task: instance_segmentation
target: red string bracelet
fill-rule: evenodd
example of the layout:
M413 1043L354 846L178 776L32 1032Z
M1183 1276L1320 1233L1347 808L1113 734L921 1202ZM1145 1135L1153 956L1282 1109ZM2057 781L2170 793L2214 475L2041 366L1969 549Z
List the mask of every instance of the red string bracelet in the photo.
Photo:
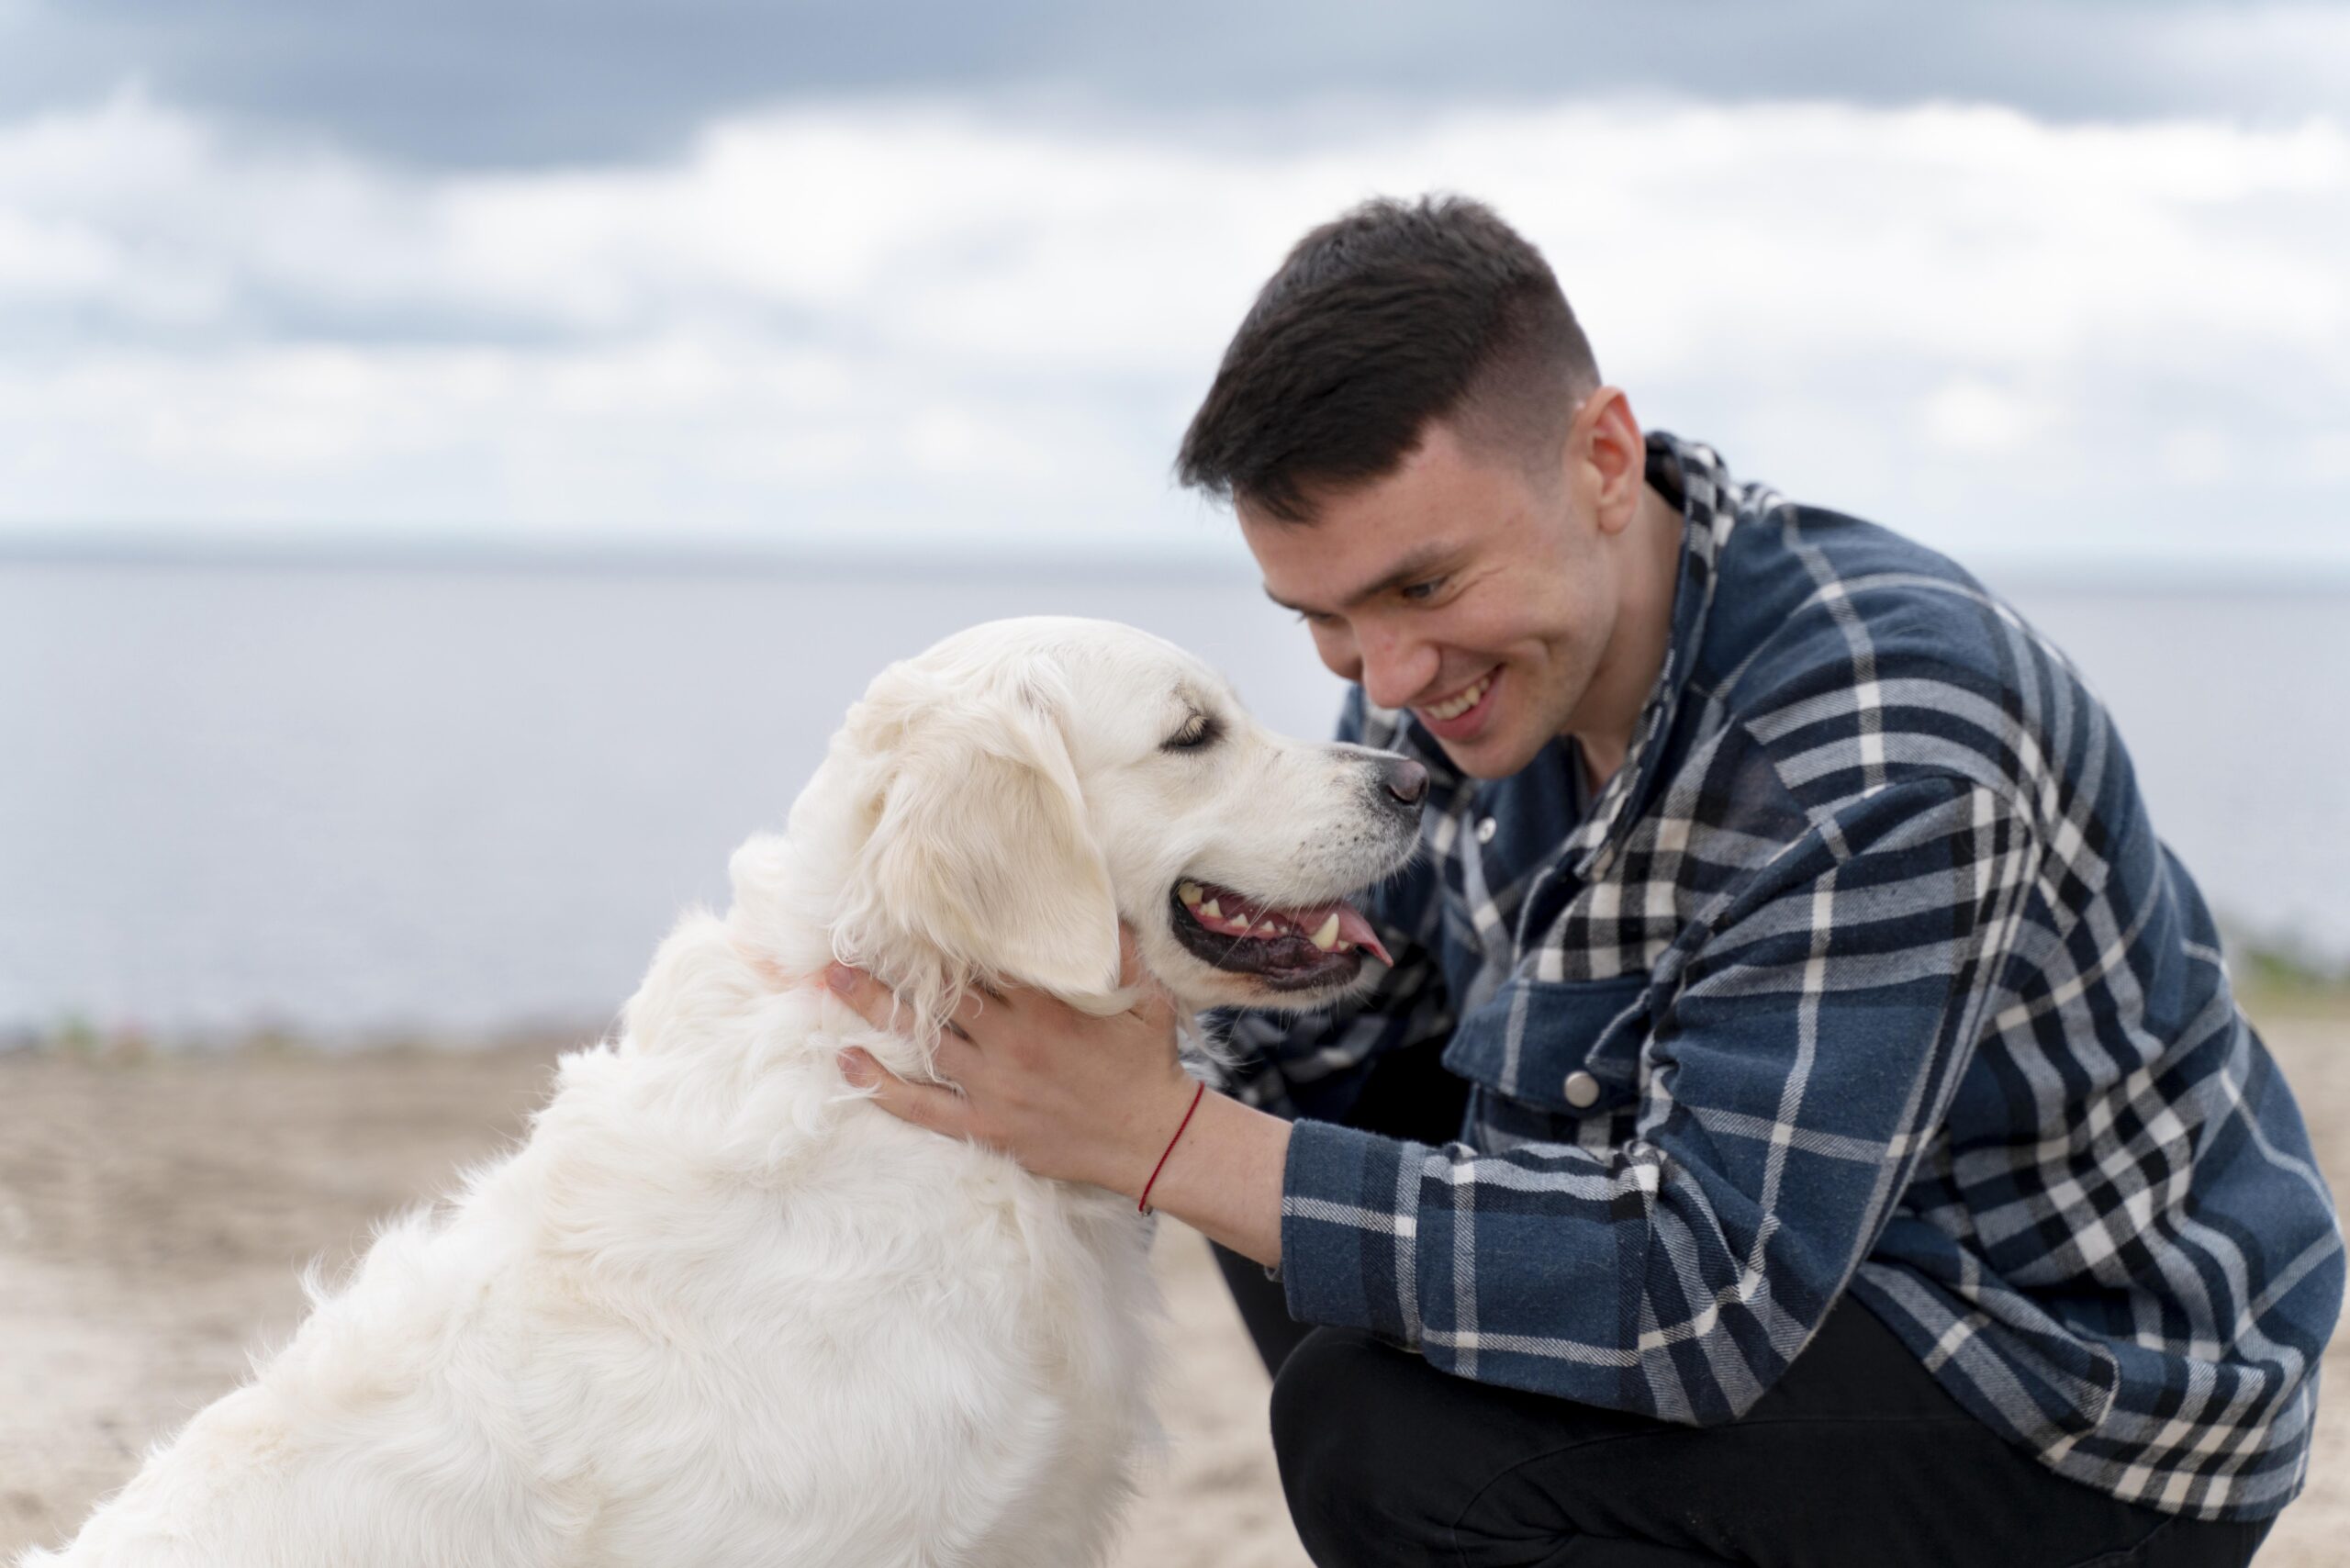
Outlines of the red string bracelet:
M1195 1084L1194 1095L1191 1103L1146 1183L1138 1199L1137 1213L1147 1215L1153 1214L1147 1204L1149 1194L1174 1148L1195 1114L1204 1091L1204 1081Z

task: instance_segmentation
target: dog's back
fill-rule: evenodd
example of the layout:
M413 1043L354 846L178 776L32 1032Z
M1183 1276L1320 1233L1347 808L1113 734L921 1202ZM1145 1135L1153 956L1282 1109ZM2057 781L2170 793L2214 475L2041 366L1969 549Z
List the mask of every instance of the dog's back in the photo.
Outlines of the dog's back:
M821 991L775 989L716 919L689 920L663 946L620 1043L571 1055L526 1147L476 1175L457 1200L393 1225L253 1382L199 1414L60 1556L28 1555L25 1568L110 1564L183 1568L425 1568L429 1565L1086 1562L1098 1559L1148 1418L1143 1398L1150 1297L1144 1232L1121 1200L1031 1178L998 1155L905 1126L841 1088Z

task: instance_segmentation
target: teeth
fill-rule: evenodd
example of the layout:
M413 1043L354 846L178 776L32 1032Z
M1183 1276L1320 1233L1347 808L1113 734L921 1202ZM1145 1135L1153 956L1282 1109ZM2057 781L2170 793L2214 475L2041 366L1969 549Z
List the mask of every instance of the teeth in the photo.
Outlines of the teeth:
M1351 952L1354 945L1340 938L1341 917L1333 911L1310 933L1288 915L1238 900L1228 915L1203 884L1187 880L1177 883L1178 898L1202 924L1226 935L1262 940L1295 935L1307 937L1322 952Z
M1479 701L1491 683L1492 678L1490 674L1479 680L1459 696L1444 703L1430 705L1422 710L1427 716L1439 720L1449 720L1466 712Z

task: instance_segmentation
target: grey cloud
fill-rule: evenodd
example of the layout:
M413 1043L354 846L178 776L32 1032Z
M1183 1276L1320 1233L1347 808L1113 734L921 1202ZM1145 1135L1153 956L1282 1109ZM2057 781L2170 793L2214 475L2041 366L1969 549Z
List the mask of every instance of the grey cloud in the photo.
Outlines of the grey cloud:
M1093 0L741 3L737 0L411 0L399 6L253 0L195 6L174 0L0 0L0 119L91 98L136 75L162 98L274 133L301 132L377 155L431 165L530 165L655 156L674 150L712 114L807 97L898 92L1004 96L1089 115L1283 114L1336 95L1439 106L1658 90L1729 101L1799 95L1882 105L1945 97L2001 102L2052 118L2140 118L2193 113L2268 120L2338 109L2350 28L2328 8L2052 0L1925 8L1814 0L1766 6L1707 0L1639 6L1518 0L1460 0L1445 9L1216 0L1183 6L1103 6Z

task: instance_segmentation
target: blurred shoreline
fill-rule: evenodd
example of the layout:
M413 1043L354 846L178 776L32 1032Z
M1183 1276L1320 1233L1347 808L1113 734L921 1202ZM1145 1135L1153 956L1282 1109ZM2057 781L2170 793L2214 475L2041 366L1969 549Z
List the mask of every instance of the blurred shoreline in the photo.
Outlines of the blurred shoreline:
M96 1065L129 1066L161 1056L271 1058L368 1057L395 1059L452 1054L554 1054L588 1046L617 1034L618 998L610 1018L566 1026L558 1022L534 1023L473 1033L396 1028L325 1031L263 1025L242 1029L171 1034L129 1027L103 1028L72 1018L48 1029L0 1030L0 1061L12 1056L51 1057ZM2238 1003L2259 1028L2265 1020L2341 1027L2350 1049L2350 963L2332 961L2291 946L2274 946L2230 942L2229 961Z

